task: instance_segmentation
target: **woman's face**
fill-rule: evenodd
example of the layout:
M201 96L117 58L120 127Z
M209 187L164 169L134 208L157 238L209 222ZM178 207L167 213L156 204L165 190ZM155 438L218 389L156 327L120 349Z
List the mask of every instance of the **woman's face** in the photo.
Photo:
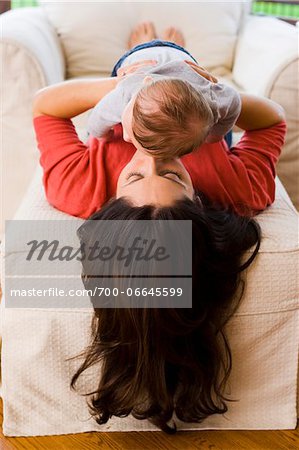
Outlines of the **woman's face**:
M152 204L158 206L169 206L178 200L187 197L193 200L194 196L194 191L191 179L189 174L182 163L179 158L164 160L153 157L138 148L130 161L124 168L120 174L117 185L117 189L116 198L125 197L129 198L135 206L141 206L147 204Z

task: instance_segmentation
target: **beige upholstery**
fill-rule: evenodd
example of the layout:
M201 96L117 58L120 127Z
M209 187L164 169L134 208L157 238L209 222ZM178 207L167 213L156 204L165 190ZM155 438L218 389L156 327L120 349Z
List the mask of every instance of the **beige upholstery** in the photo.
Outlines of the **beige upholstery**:
M299 209L299 125L298 121L299 109L299 97L298 93L299 79L299 59L296 57L291 59L282 67L275 72L275 82L269 84L266 93L269 98L281 104L287 103L288 107L286 111L288 130L286 138L286 142L277 169L278 175L286 188L296 207Z
M173 8L166 2L159 2L154 5L150 2L125 2L121 4L113 2L106 2L100 6L96 3L91 3L87 5L73 4L71 15L68 3L62 2L62 4L42 0L41 4L45 6L45 13L59 34L66 60L67 77L74 77L90 75L108 74L117 60L127 49L127 44L130 33L135 24L141 21L148 20L154 21L158 35L167 27L172 25L180 27L184 32L186 43L186 48L207 67L214 68L222 67L231 70L233 66L234 51L238 36L239 27L243 24L244 13L248 6L246 3L234 2L223 2L217 3L217 15L215 15L215 6L205 2L194 2L188 4L188 14L184 3L178 1ZM213 23L213 32L211 35L211 23Z
M241 90L271 97L283 105L287 113L289 132L277 170L293 201L299 206L297 184L299 173L297 150L299 126L298 111L297 33L296 28L273 19L248 16L248 2L194 2L191 7L177 3L120 2L117 6L101 2L72 3L43 1L43 7L13 11L1 16L3 27L1 46L4 71L2 116L3 134L1 145L4 158L3 184L7 192L3 210L5 218L11 218L19 205L16 218L49 220L68 217L48 205L44 197L39 169L27 194L23 197L36 169L38 157L31 124L31 102L34 92L45 85L60 81L67 77L107 75L116 59L123 53L129 33L133 25L144 19L154 20L159 31L169 25L178 25L186 35L186 46L199 60L216 74ZM248 287L240 309L229 326L233 352L234 364L230 385L231 395L240 401L231 404L228 416L213 416L196 428L258 429L293 428L296 423L296 387L298 343L298 216L282 186L277 180L278 191L276 203L259 217L264 236L260 255L247 274ZM103 429L110 430L152 429L148 423L126 419L114 420L104 427L99 427L88 418L85 400L69 390L69 381L76 363L65 362L66 358L79 352L88 338L90 311L44 310L5 310L2 304L3 347L2 364L3 373L4 431L7 435L35 435L69 433ZM84 118L79 119L80 125L85 124Z
M2 36L0 48L1 52L2 73L1 92L1 152L3 165L1 186L6 191L1 196L3 202L1 210L2 214L0 228L0 236L4 230L4 220L12 218L18 206L21 202L25 191L32 179L38 160L32 123L31 106L34 93L39 89L49 84L59 82L64 79L64 61L58 38L54 30L50 25L43 11L39 8L26 8L18 10L14 10L0 16Z

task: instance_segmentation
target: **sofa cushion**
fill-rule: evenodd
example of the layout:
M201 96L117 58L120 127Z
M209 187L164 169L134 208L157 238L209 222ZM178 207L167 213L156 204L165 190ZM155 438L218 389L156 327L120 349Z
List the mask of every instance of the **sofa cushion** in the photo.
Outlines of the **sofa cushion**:
M134 26L140 22L151 20L155 23L158 35L165 28L169 26L178 26L183 32L186 39L186 47L198 60L203 65L211 69L222 67L231 70L236 42L239 29L248 10L250 2L192 2L188 3L178 2L172 4L165 2L94 2L79 3L71 2L54 2L41 0L40 4L44 7L46 15L55 28L60 38L66 57L67 77L106 75L110 73L114 64L125 51L130 33Z
M229 404L229 412L224 415L210 417L201 424L190 424L177 422L179 429L275 429L294 428L296 424L297 357L299 336L298 317L298 216L281 184L277 179L277 197L275 203L257 218L262 228L263 238L258 258L246 273L246 290L240 307L228 326L228 333L233 355L233 370L226 394L238 401ZM3 432L8 436L76 433L90 431L110 431L151 430L156 428L147 421L139 421L130 417L120 419L115 417L105 425L99 426L90 418L85 398L70 390L69 382L81 360L68 360L71 356L78 355L88 343L92 311L87 309L45 308L4 308L2 303L3 324L2 363L4 414ZM56 210L47 204L41 184L41 170L40 168L15 218L21 220L74 220L69 216ZM94 367L83 376L80 383L80 392L86 392L94 387L100 368Z

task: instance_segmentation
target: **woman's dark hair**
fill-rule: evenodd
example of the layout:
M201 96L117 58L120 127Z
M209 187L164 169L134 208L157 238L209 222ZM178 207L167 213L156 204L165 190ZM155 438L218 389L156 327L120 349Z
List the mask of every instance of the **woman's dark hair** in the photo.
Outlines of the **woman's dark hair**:
M84 361L72 378L71 385L74 389L79 376L88 368L101 362L97 389L84 395L91 395L90 408L91 413L99 424L105 424L112 416L125 417L131 413L136 419L148 419L167 433L175 432L176 426L167 425L175 412L177 418L185 422L200 422L210 415L224 413L228 410L226 402L231 400L226 397L224 391L232 366L231 350L225 333L225 326L238 307L244 290L244 283L239 274L250 265L257 254L260 243L260 228L253 218L238 215L231 211L217 208L207 204L201 205L186 198L176 202L172 207L158 207L147 205L139 207L133 206L125 198L111 200L89 219L93 220L192 220L192 308L96 308L92 323L92 341L84 353ZM91 237L83 224L78 234L83 244L89 245ZM83 261L83 279L86 290L94 285L94 277L86 276L87 270ZM246 262L242 261L244 252L255 246ZM178 242L183 236L178 236Z

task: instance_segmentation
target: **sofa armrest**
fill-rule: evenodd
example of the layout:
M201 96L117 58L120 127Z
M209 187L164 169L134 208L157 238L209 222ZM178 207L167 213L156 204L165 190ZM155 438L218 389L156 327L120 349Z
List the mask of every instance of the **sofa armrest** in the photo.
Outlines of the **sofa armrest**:
M25 8L17 10L13 10L0 16L2 33L0 49L2 66L1 101L1 116L2 130L1 149L3 161L2 180L1 187L5 186L5 196L1 195L3 202L3 220L11 218L16 210L31 179L37 163L38 155L36 149L32 123L32 99L35 92L46 85L63 81L65 68L63 56L58 37L43 12L42 8ZM0 226L0 235L3 228L3 222Z
M236 48L233 72L233 78L235 82L247 91L253 94L260 95L264 95L276 74L286 66L289 62L298 57L298 28L274 18L270 17L249 16L249 17L240 33Z
M249 93L268 97L282 105L286 113L286 118L288 127L285 144L277 168L277 172L298 211L299 209L299 145L299 119L298 98L299 94L298 71L298 28L294 26L270 17L250 17L246 23L240 35L236 49L235 62L233 72L233 81L237 83L241 89Z
M65 76L65 67L64 58L59 39L54 28L48 20L42 9L43 8L23 8L9 11L1 16L2 36L2 40L4 44L8 44L15 45L18 49L22 50L31 56L34 60L35 65L37 65L42 73L45 85L52 84L63 80Z

